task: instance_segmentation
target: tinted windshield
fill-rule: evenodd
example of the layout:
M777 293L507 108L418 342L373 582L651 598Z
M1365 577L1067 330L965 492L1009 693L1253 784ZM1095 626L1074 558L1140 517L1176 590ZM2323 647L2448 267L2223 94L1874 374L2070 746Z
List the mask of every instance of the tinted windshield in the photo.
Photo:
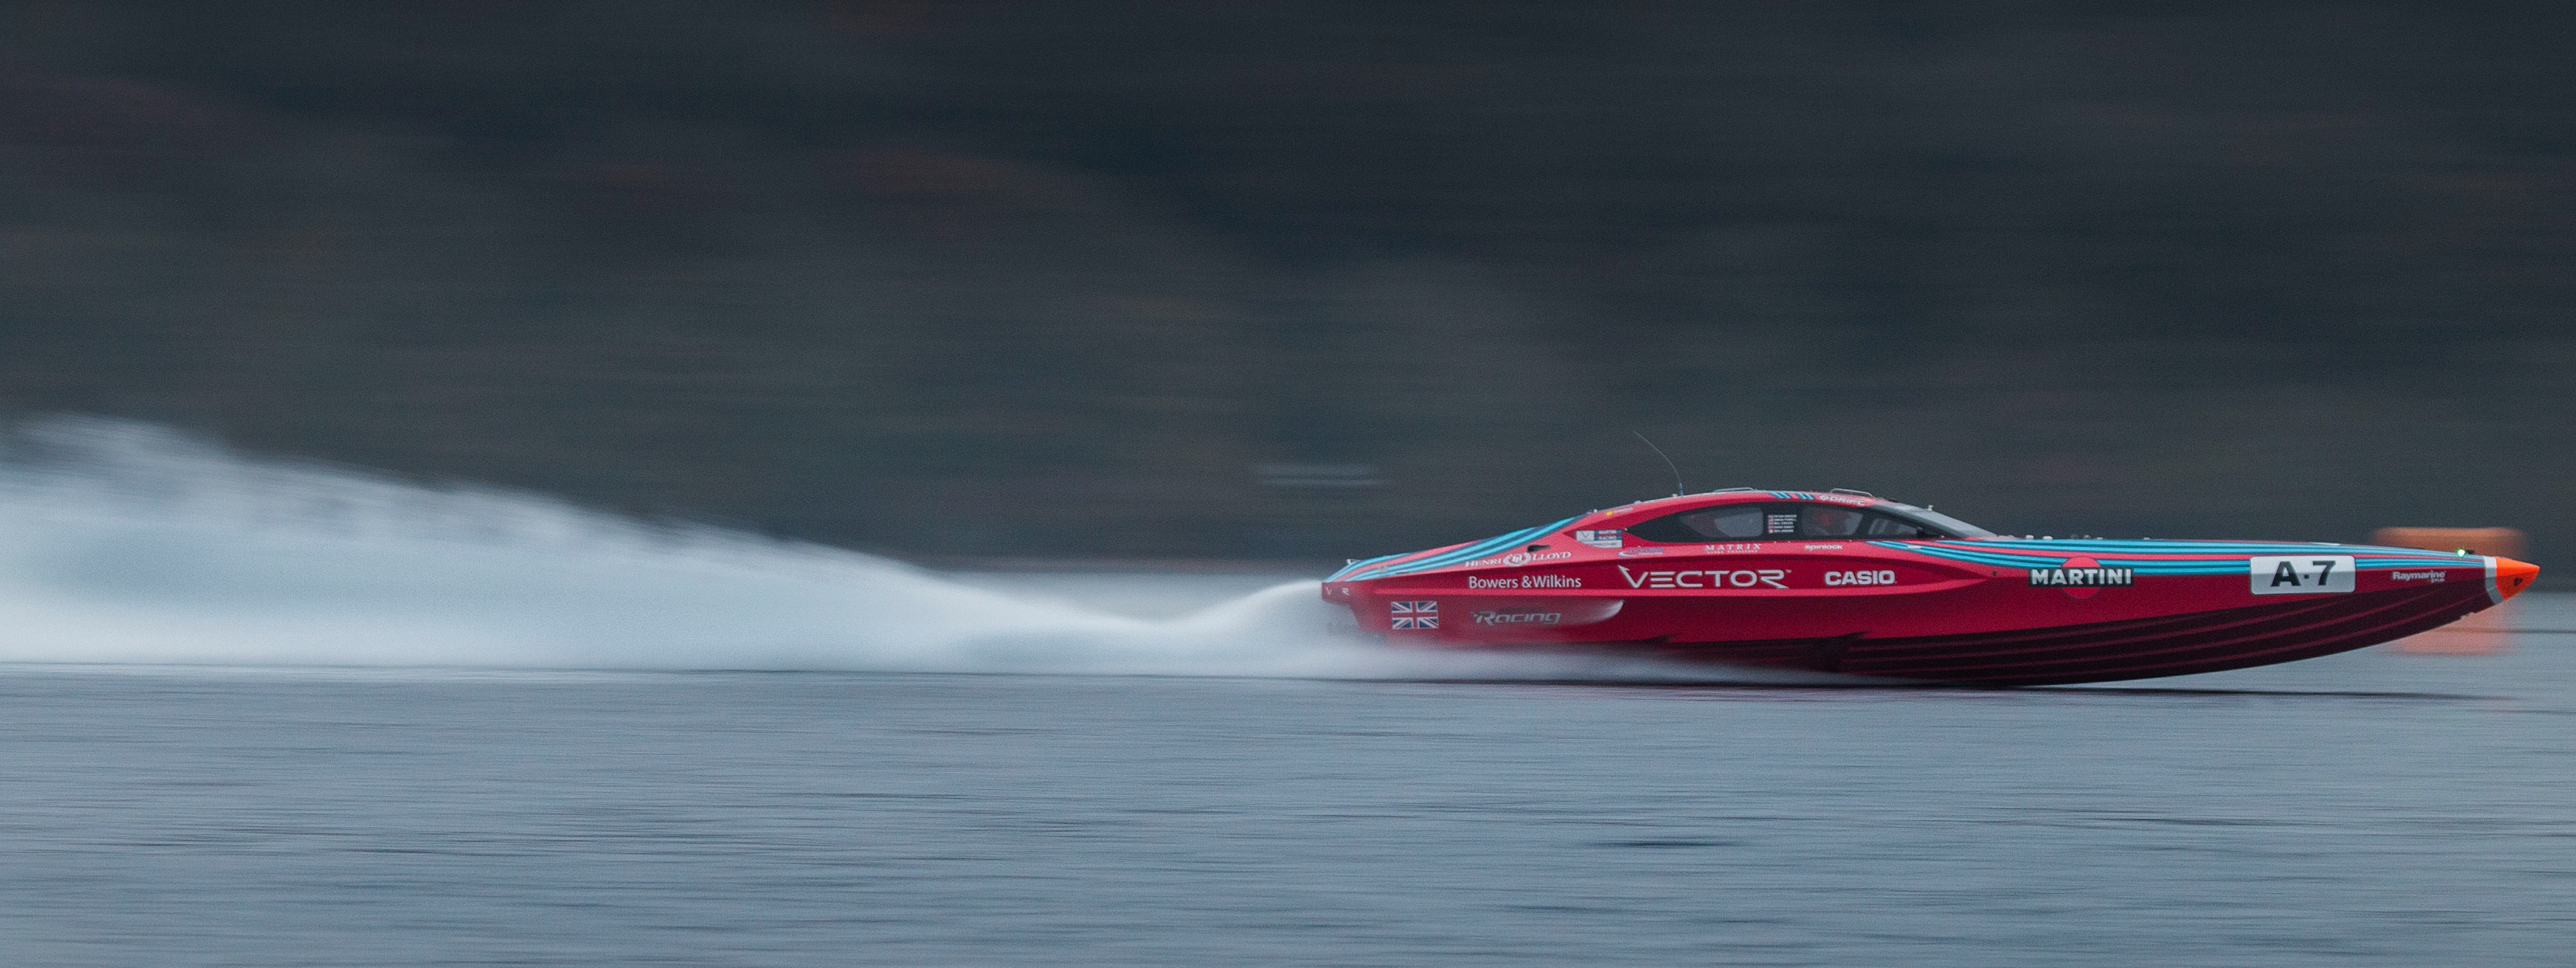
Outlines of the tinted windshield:
M1894 516L1911 519L1951 537L1994 537L1994 532L1929 509L1890 501L1886 501L1877 506L1880 511Z
M1739 503L1694 509L1644 521L1625 529L1628 534L1648 541L1674 543L1720 540L1863 537L1887 539L1973 537L1992 536L1992 532L1929 510L1889 501L1867 509L1815 503Z
M1759 538L1766 532L1765 506L1758 504L1735 504L1687 511L1646 522L1630 529L1631 533L1650 540L1666 542L1687 542L1701 540Z
M1828 505L1805 505L1800 507L1797 533L1803 537L1846 537L1858 534L1867 515L1862 511L1847 507Z

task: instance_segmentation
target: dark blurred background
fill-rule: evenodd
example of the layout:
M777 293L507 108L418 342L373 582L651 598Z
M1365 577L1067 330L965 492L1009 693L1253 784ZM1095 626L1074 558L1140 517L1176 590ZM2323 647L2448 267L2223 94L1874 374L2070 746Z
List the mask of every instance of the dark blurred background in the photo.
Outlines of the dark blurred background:
M2014 532L2361 540L2378 525L2504 525L2526 529L2544 566L2576 552L2576 408L2568 394L2576 347L2576 16L2567 5L2047 4L720 3L34 4L0 6L0 414L100 413L211 432L250 450L541 490L599 506L918 556L1338 559L1465 539L1672 489L1637 429L1670 451L1693 487L1864 487Z

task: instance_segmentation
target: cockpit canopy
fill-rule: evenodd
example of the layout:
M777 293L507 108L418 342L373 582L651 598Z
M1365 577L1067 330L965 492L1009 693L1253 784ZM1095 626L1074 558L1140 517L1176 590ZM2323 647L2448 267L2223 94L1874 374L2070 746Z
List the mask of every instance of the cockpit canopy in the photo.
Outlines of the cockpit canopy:
M1729 503L1702 507L1653 518L1625 528L1628 535L1659 543L1840 538L1871 539L1925 539L1991 537L1993 532L1929 510L1886 500L1865 508L1833 504L1783 501Z

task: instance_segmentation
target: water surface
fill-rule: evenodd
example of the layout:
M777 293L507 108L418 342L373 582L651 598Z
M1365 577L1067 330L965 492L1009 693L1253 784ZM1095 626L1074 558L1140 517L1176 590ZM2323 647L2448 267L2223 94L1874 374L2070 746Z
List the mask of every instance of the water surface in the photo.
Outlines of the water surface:
M2383 649L2259 670L2109 688L1984 691L974 674L589 672L13 665L0 674L0 944L14 965L1169 964L2564 964L2576 927L2576 635L2523 634L2503 656L2414 656ZM2537 596L2517 622L2576 629L2576 600Z

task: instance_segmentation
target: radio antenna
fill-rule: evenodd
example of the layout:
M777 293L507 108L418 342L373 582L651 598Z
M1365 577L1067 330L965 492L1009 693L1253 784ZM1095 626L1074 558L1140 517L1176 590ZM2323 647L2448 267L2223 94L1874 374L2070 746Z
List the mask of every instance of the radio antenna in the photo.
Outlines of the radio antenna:
M1683 484L1682 476L1677 467L1663 451L1644 435L1640 432L1632 430L1632 434L1652 450L1665 462L1675 478L1676 488L1674 496L1681 496L1687 491Z

